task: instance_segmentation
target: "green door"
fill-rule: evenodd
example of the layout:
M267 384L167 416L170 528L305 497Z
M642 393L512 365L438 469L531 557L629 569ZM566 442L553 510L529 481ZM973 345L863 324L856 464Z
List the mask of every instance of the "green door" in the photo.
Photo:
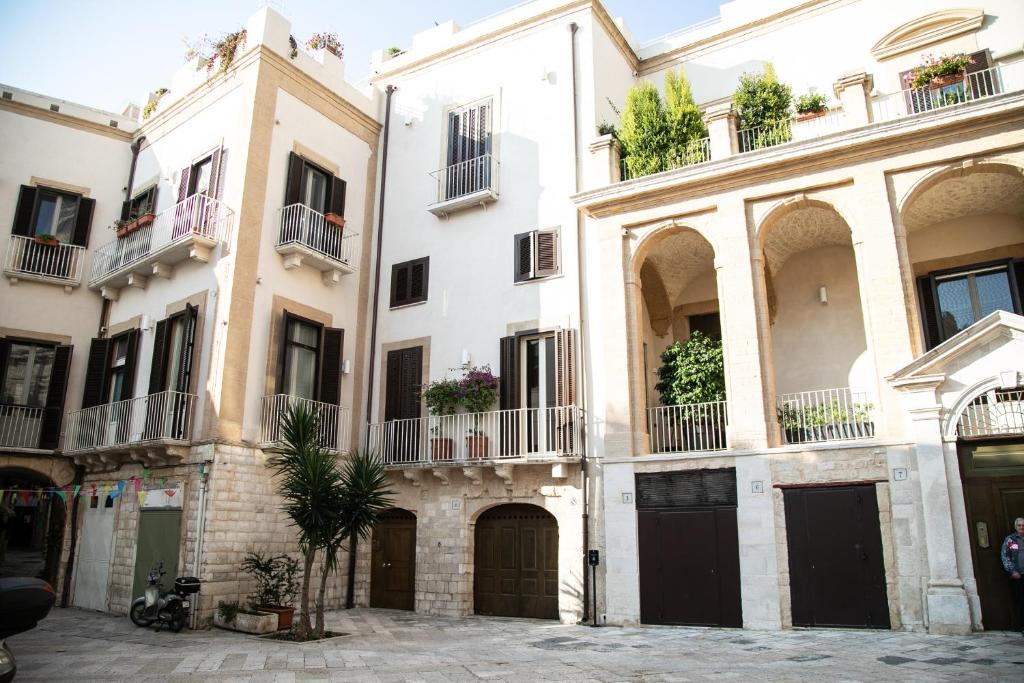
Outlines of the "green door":
M163 580L164 589L170 589L177 574L179 554L181 521L181 510L143 510L140 515L132 599L143 595L147 583L150 569L162 560L166 574Z

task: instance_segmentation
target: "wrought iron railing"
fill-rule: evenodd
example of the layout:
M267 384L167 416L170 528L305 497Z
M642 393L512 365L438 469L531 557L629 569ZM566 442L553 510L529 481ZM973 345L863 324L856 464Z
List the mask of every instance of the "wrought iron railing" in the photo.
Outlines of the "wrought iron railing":
M960 437L971 438L1024 434L1024 387L1010 390L996 390L981 395L965 408L958 421L957 432Z
M870 402L868 393L844 387L831 389L782 394L778 395L778 416L786 441L791 444L869 438L874 436L875 431L873 415L874 405Z
M789 142L793 139L793 122L788 119L738 131L739 152L744 153Z
M40 441L45 413L44 408L9 405L0 405L0 447L35 449L40 448Z
M468 160L449 165L430 174L436 180L436 204L484 191L497 192L498 162L491 154L485 154Z
M17 235L11 235L4 266L5 274L16 277L27 277L51 280L67 285L76 285L80 283L85 255L85 247L65 243L38 241L34 238Z
M176 391L165 391L136 398L95 406L68 413L64 450L69 453L97 449L124 447L155 441L190 441L196 395Z
M351 413L349 408L336 405L283 394L263 396L261 416L261 431L260 444L262 448L274 448L281 447L283 443L283 418L292 407L303 405L317 418L317 428L318 440L321 447L330 451L345 452L349 447L349 433L351 422Z
M280 219L280 229L277 243L279 247L291 244L300 244L330 259L354 268L356 264L357 233L331 222L322 214L301 204L297 203L279 209Z
M370 425L369 438L370 448L380 454L385 463L390 465L442 463L462 463L491 460L520 459L578 455L581 451L582 412L575 405L535 409L518 409L395 420Z
M688 141L682 152L666 160L666 170L672 170L709 161L711 158L709 137L705 137ZM621 179L626 180L642 176L633 174L629 167L628 158L622 158L621 163Z
M728 407L726 401L654 407L648 408L648 427L652 453L692 452L722 450L727 448L726 427L728 423Z
M872 113L874 122L885 121L989 98L1007 92L1024 89L1024 61L1012 64L996 66L983 70L976 71L940 84L931 84L916 88L910 88L876 97L872 102Z

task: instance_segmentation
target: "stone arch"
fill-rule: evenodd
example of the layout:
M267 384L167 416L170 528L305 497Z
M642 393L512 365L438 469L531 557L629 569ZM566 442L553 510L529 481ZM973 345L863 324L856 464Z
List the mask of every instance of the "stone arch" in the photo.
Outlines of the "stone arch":
M480 518L490 511L506 505L515 504L507 500L495 500L487 502L472 512L469 516L469 524L471 528L478 522ZM557 515L553 511L546 508L546 507L535 502L521 503L523 505L529 505L537 508L545 512L558 521Z
M66 458L41 455L37 456L21 455L0 455L0 470L18 470L32 473L50 480L55 486L62 487L72 483L75 477L75 465Z
M715 243L712 235L707 234L706 230L692 223L670 219L655 224L649 228L634 247L628 261L626 271L628 277L634 278L634 281L639 278L642 265L658 244L682 231L691 231L703 238L711 248L713 253L717 254Z
M958 163L950 164L934 169L918 180L908 189L897 205L897 215L901 226L908 231L920 221L911 212L928 193L947 181L960 178L968 179L977 174L992 174L1005 177L1013 187L1024 188L1024 168L1014 161L1002 158L979 160L968 159ZM960 205L965 208L972 208L970 202L961 202ZM987 195L992 196L996 194L990 188ZM970 211L961 215L969 215Z

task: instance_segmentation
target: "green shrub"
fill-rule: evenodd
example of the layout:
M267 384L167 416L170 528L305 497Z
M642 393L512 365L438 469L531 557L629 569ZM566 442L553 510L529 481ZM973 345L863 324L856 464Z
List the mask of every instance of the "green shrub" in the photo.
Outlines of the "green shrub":
M746 73L741 76L739 85L733 96L733 104L737 114L739 129L748 129L789 120L792 103L792 92L791 87L778 81L775 71L771 64L766 64L763 73Z
M796 104L796 111L801 114L808 113L816 113L827 109L827 99L824 94L816 93L807 93L799 97Z
M666 123L660 95L654 85L647 81L642 81L631 88L627 95L625 109L622 115L619 139L626 165L630 175L636 177L657 173L665 169L666 139Z
M709 402L725 400L724 358L721 341L710 338L698 331L693 331L687 341L673 343L661 355L662 364L659 370L659 381L656 386L661 398L662 404L667 406Z
M695 103L690 86L684 73L670 70L665 75L665 117L666 149L665 156L667 167L671 168L704 161L703 148L697 143L708 135L702 112Z
M961 53L950 55L944 55L938 58L928 55L924 55L925 63L913 70L913 80L910 87L919 88L929 86L932 80L944 76L951 76L962 75L965 71L966 67L974 63L973 58L966 54Z

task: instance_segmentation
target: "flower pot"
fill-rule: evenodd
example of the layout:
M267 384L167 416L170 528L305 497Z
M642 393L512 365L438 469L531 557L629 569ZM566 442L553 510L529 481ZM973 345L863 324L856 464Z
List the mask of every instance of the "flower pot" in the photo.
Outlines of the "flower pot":
M340 228L344 227L346 223L346 219L342 216L335 213L326 213L324 217L327 223L334 225Z
M431 438L431 457L432 461L449 461L453 459L454 447L454 439L442 437Z
M237 614L234 621L230 622L225 621L218 610L214 614L214 624L219 627L231 630L258 635L277 631L278 615L271 613L245 614L241 612Z
M964 81L964 75L961 71L961 73L939 76L932 78L929 84L932 89L941 89Z
M816 111L797 113L795 117L796 122L801 122L815 119L825 115L830 111L826 108Z
M48 246L56 246L60 244L59 240L55 239L42 239L39 237L33 237L33 242L36 244Z
M489 439L487 436L467 436L466 439L467 452L470 459L482 459L488 457Z
M151 213L141 214L134 222L138 225L136 225L136 229L152 224L155 220L155 214Z
M265 605L260 605L259 610L265 612L277 614L277 630L283 630L288 629L292 626L295 609L294 607L285 607Z

